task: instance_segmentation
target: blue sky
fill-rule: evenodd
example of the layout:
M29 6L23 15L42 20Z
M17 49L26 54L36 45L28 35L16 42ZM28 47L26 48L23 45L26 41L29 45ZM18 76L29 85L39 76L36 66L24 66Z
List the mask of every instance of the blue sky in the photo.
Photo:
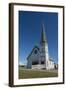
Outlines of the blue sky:
M42 27L42 23L44 23L45 27L45 31L48 44L49 51L49 55L55 59L55 63L59 62L58 61L58 15L57 13L47 12L38 12L24 11L19 11L19 63L21 63L26 64L28 55L29 55L31 51L37 43L38 45L40 44L41 36Z

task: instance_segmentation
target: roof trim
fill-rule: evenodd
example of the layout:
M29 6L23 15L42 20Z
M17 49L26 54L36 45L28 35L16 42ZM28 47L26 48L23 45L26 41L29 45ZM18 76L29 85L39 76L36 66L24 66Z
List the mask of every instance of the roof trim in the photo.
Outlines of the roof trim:
M28 54L27 61L28 59L31 55L34 49L37 48L39 51L39 47L38 46L34 46L34 47L29 55Z

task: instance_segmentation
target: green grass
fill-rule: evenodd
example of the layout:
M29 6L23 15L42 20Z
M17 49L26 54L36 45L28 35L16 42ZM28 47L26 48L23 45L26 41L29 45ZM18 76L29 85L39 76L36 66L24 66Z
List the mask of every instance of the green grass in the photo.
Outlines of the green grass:
M38 78L51 77L57 77L58 76L58 72L57 71L53 72L55 71L49 71L43 70L45 71L41 70L42 71L38 70L31 70L23 69L19 69L19 79L32 78Z

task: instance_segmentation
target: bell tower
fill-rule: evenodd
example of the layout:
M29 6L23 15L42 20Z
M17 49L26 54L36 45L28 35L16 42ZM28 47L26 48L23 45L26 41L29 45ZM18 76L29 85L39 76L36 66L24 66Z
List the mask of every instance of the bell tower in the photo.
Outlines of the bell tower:
M47 43L45 32L45 28L43 23L42 26L41 38L40 44L43 45L46 43Z
M42 25L42 29L41 36L40 47L41 45L40 53L40 57L41 61L44 61L44 65L46 69L49 69L49 58L48 45L45 32L45 27L43 23Z

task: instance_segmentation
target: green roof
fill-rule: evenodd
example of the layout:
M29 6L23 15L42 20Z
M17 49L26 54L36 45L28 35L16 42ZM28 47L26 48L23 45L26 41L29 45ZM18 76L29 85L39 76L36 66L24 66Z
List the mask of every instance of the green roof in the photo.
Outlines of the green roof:
M41 38L41 43L46 42L46 38L45 31L44 23L42 26Z

